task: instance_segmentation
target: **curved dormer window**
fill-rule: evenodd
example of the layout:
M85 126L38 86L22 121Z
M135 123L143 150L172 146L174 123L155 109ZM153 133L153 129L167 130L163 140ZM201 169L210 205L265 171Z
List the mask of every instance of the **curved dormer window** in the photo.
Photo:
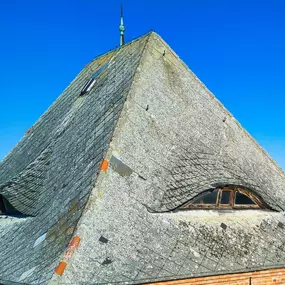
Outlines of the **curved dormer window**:
M257 198L254 194L247 190L243 188L237 187L223 187L221 188L214 189L207 191L203 192L194 198L182 205L179 209L262 209L266 208L259 198Z
M5 199L1 194L0 197L0 215L9 215L22 216L22 213L21 213L14 208L11 204L12 203L9 203L7 199Z

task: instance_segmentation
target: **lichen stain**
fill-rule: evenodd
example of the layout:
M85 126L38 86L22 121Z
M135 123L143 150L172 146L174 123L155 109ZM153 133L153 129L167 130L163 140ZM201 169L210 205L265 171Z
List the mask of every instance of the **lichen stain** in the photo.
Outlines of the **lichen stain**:
M47 234L46 238L47 242L54 242L59 244L67 242L72 234L74 230L74 227L70 227L70 223L69 223L68 219L80 210L80 207L77 199L74 199L70 204L69 210L67 214L63 215L58 221L58 222L51 227Z
M223 231L217 226L212 224L211 226L202 224L192 223L184 220L179 222L179 226L185 230L188 228L195 228L199 233L199 237L198 242L208 249L210 255L217 258L221 258L221 253L226 254L226 255L232 253L233 249L234 249L236 257L243 261L241 262L247 263L255 252L257 246L261 247L259 239L256 238L256 236L260 237L261 233L256 229L253 230L252 227L247 228L247 227L242 228L234 227L233 223L230 224L230 230ZM216 247L212 247L213 243L217 245Z
M73 231L74 233L74 228L75 228L73 225L72 227L68 228L66 232L67 235L72 235Z
M172 90L174 93L174 94L178 95L181 100L188 105L189 105L189 103L188 99L184 94L183 90L182 90L181 86L184 86L184 82L181 79L179 74L171 64L167 61L164 62L165 72L166 74L168 79L169 85Z
M104 196L102 191L98 191L98 193L96 193L96 197L99 199L102 199L103 197Z

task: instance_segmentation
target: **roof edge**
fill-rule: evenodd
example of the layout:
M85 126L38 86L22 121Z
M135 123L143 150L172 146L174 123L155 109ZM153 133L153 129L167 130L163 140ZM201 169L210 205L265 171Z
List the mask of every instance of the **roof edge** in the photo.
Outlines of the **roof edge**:
M239 122L233 115L224 105L207 87L196 75L169 45L159 34L154 31L153 31L149 33L155 35L156 35L161 42L166 46L168 47L170 51L183 65L195 78L202 88L204 88L209 94L218 104L221 109L226 112L227 115L233 119L236 124L245 134L257 147L273 164L278 169L281 174L285 176L285 172L269 154L258 142Z

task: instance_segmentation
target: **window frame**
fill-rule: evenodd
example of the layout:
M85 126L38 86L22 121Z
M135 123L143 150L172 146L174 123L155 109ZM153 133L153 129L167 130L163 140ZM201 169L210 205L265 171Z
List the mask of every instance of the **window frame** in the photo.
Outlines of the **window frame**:
M226 210L257 209L264 209L266 208L263 202L250 191L246 189L241 187L226 186L224 187L217 187L219 188L204 191L185 203L179 207L179 210L190 210L201 209L208 210L206 209L221 210ZM216 203L210 204L193 204L194 201L210 193L214 192L215 190L217 193ZM240 193L246 196L252 200L254 204L235 204L236 193ZM225 192L230 192L230 198L228 204L221 204L222 194Z
M205 191L199 194L189 201L183 204L180 208L181 209L186 210L184 209L188 210L189 208L194 209L212 209L214 205L214 207L217 207L219 195L219 192L217 193L216 202L215 204L194 204L192 203L196 200L203 197L204 196L215 191L217 191L217 189L213 189L212 191L210 190Z

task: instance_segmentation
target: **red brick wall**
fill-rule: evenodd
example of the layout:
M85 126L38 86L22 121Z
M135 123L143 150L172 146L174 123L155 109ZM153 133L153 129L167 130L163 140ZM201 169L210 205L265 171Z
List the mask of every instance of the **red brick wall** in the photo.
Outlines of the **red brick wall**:
M169 281L153 283L145 284L148 285L272 285L285 285L285 268L280 269L275 269L259 271L246 273L232 274L214 276L195 278L185 279L181 280Z

